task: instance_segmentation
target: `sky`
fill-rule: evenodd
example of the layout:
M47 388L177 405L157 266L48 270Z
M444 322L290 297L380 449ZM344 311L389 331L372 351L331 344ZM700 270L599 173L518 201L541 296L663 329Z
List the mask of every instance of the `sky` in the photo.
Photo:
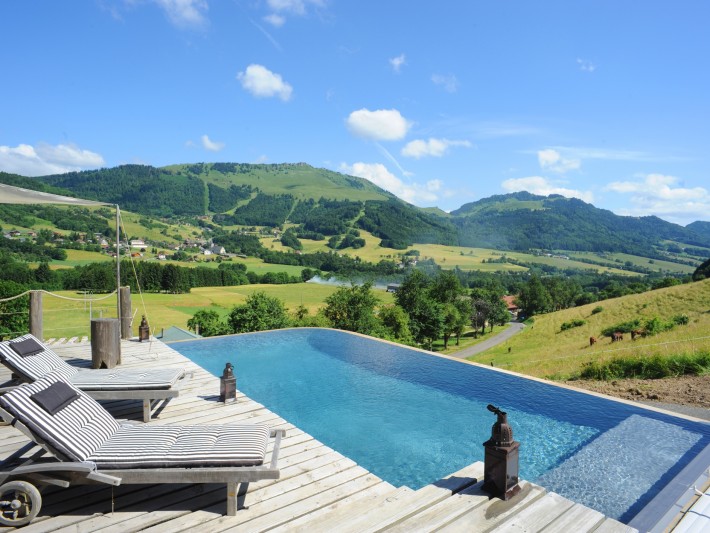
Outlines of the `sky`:
M681 225L710 218L710 3L703 0L561 0L557 1L389 0L5 0L0 3L0 171L35 176L129 164L165 165L202 162L301 163L366 178L414 205L451 210L488 196L519 191L575 197L620 215L654 215Z

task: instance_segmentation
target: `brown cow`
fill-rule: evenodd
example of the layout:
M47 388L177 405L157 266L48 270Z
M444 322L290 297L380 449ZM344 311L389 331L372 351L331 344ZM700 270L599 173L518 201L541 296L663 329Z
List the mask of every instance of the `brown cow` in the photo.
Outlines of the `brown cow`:
M614 332L612 336L611 341L614 342L623 340L623 336L622 332Z
M589 339L589 343L591 347L592 346L597 342L597 338L593 336L592 335Z
M645 330L641 329L631 330L631 336L632 340L635 340L637 336L641 337L645 336Z

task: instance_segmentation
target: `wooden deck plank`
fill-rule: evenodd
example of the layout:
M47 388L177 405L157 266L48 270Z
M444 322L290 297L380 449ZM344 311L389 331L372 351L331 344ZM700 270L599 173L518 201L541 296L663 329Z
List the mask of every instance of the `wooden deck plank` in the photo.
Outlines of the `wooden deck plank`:
M516 513L520 512L537 499L545 495L545 489L526 482L521 482L521 492L507 501L494 499L483 505L474 508L470 511L458 517L446 526L440 529L441 532L451 533L458 532L469 532L474 531L482 533L493 530Z
M414 530L425 532L436 531L454 521L460 516L479 506L487 503L490 499L490 495L482 490L483 480L446 499L423 510L387 530L395 533L408 533Z
M571 531L578 533L585 533L595 531L605 518L603 514L595 510L586 507L580 504L575 503L572 507L556 519L544 529L545 533L568 533Z
M548 492L521 511L516 513L495 529L496 532L505 533L516 533L522 531L533 533L541 531L543 529L573 506L573 502L555 493Z
M365 512L384 499L398 492L412 492L408 487L401 487L397 489L388 483L384 481L345 498L273 529L273 533L283 533L321 531L325 529L319 525L319 521L327 521L332 514L337 513L342 509L347 509L354 516ZM347 522L344 518L341 523Z

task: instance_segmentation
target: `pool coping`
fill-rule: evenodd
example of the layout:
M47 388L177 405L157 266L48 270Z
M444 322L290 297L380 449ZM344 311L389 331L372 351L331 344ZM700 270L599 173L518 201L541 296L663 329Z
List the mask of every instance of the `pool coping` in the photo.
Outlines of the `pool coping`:
M628 525L641 531L656 533L662 532L672 523L678 519L679 515L693 500L696 486L702 486L707 483L710 470L710 444L699 453L649 502L632 518ZM456 357L402 344L356 332L334 328L312 327L291 327L271 330L223 335L203 338L231 337L239 335L250 335L288 330L308 330L337 331L388 344L417 351L424 354L475 366L571 391L585 394L685 420L710 426L710 421L688 415L588 390L517 372L483 364ZM701 464L705 464L703 470L698 478L695 473ZM202 339L187 339L169 343L193 342ZM666 511L658 511L659 505Z

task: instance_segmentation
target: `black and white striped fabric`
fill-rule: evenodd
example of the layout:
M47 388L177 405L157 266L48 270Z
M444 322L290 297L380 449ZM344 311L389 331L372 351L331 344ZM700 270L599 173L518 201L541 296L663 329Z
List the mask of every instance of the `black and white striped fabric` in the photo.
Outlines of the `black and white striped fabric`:
M71 383L83 390L127 390L168 389L174 386L184 375L184 369L81 369L70 377Z
M256 425L165 426L149 425L125 425L89 457L100 469L133 468L249 466L263 464L270 432L268 426Z
M98 402L79 389L67 383L80 397L52 415L31 398L32 395L45 390L57 381L65 381L59 374L51 373L33 383L23 385L1 396L0 405L61 455L60 459L95 462L102 469L232 466L263 465L271 429L262 425L237 425L169 426L118 424Z
M28 381L34 381L51 372L60 374L77 387L83 390L126 390L171 389L184 375L184 369L81 369L70 365L54 352L43 344L31 334L27 334L11 341L0 342L0 361L12 371ZM41 353L29 356L19 356L9 344L13 342L20 342L29 339L33 339L45 349Z
M120 424L96 401L69 383L66 384L78 393L79 397L53 415L38 404L31 396L46 389L56 382L65 381L60 374L52 373L32 383L25 384L1 396L0 405L7 411L25 425L36 435L45 441L65 459L76 461L84 461L121 429Z
M6 341L0 342L0 361L12 371L28 381L34 381L43 377L51 372L57 373L67 378L79 372L79 369L70 365L49 348L42 343L31 334L27 334L10 341ZM43 351L33 355L25 356L21 356L9 345L13 342L20 342L28 339L33 339L45 349Z

